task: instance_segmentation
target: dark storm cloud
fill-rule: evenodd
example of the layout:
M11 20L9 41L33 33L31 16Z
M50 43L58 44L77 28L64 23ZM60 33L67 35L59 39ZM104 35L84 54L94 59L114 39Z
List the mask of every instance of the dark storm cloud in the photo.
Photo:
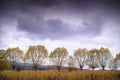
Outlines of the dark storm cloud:
M63 2L69 5L72 5L73 7L80 8L81 6L82 10L84 7L84 9L88 8L90 5L94 5L99 4L102 6L110 7L115 8L120 8L120 4L119 6L120 2L120 0L62 0ZM86 7L87 8L85 8L85 7Z
M70 30L70 25L63 22L62 20L58 19L50 19L48 20L47 21L47 25L50 32L54 32L60 34L60 33L64 35L65 33L67 36L67 32L69 34L73 34L69 32L72 32L71 28Z
M73 33L72 29L71 29L69 24L63 22L62 20L58 19L49 19L45 21L44 19L43 21L43 18L38 19L34 17L31 19L28 17L26 18L19 18L18 23L18 29L20 30L24 30L28 32L30 34L40 35L42 38L59 38L63 36L64 35L69 35L73 34Z
M103 27L104 23L100 18L97 18L91 21L92 22L84 21L82 22L82 26L81 26L77 29L79 33L81 33L87 35L88 34L92 36L95 36L100 34Z
M25 31L30 33L31 34L39 35L46 38L53 38L70 36L75 35L89 35L96 36L100 34L102 30L105 23L103 20L106 15L108 14L108 18L110 15L110 17L112 16L107 13L114 14L120 15L119 14L120 9L119 11L120 6L119 5L120 1L118 0L0 0L0 23L5 24L10 21L15 19L17 22L17 29L21 31ZM78 24L77 29L73 30L74 26L70 24L59 18L55 19L49 19L45 20L46 13L47 14L49 14L49 11L57 11L64 14L65 16L69 15L70 16L75 16L75 14L83 13L82 15L86 17L91 16L91 20L88 20L87 18L82 21L81 25L79 25ZM101 10L102 16L95 12L99 11L100 8ZM69 14L64 13L64 12L68 11ZM56 15L58 14L54 14L52 15ZM0 27L4 27L2 26L0 26Z
M5 28L4 24L7 25L5 24L9 25L12 24L12 20L13 22L16 21L18 22L18 29L20 29L24 26L24 29L22 29L26 31L28 30L29 32L29 29L34 30L30 33L39 32L40 32L38 28L38 30L33 28L35 27L33 26L39 25L37 24L41 24L40 26L44 27L43 26L42 24L44 23L42 19L44 18L41 18L45 15L43 15L44 13L44 9L41 8L53 7L52 6L52 5L56 5L58 3L54 0L0 0L0 34L1 36L3 32L2 29L4 26ZM28 14L28 17L31 17L29 18L25 18L21 16L25 16L27 17ZM38 11L41 10L41 12ZM29 24L29 25L27 24L28 22ZM23 20L24 19L26 20ZM20 28L19 27L20 25Z
M18 29L27 31L31 33L37 33L40 32L38 33L44 32L44 23L43 14L39 15L41 16L37 16L37 14L33 13L35 14L30 14L28 13L19 17L17 23L18 21L18 27L17 25ZM22 18L22 16L23 16L23 17Z
M14 15L18 13L15 12L20 11L24 11L22 12L26 11L24 12L31 10L32 7L35 6L41 7L44 8L48 8L48 9L53 6L58 8L59 10L61 7L64 12L66 8L65 9L66 5L68 9L70 9L78 11L84 11L89 12L89 10L96 9L96 10L100 7L104 10L110 9L110 11L113 11L115 10L119 12L120 11L119 7L120 9L120 1L118 0L9 0L11 1L7 0L0 0L0 16L8 14L10 15L11 13L11 15L14 14ZM12 12L13 10L13 14ZM112 12L114 13L116 12Z
M52 5L56 5L57 3L57 1L53 0L0 0L0 17L8 16L9 17L15 17L19 16L20 11L21 13L28 12L29 12L30 9L31 11L33 6L44 7L51 7Z
M14 6L26 6L24 5L29 6L27 5L31 6L34 5L37 6L35 5L40 6L47 7L51 6L58 3L57 2L56 0L9 0L11 1L7 0L0 0L0 9L5 9L9 8L7 9L14 8Z
M43 18L38 18L38 19L34 17L32 17L32 19L28 17L26 18L20 18L18 21L18 26L19 30L24 30L30 33L30 34L34 34L39 35L42 37L47 38L59 38L64 37L68 36L67 37L75 35L84 35L91 36L95 36L99 35L100 32L101 34L101 30L103 27L103 23L104 25L103 21L98 18L94 20L90 21L92 22L83 21L82 24L83 25L77 26L76 25L77 29L74 30L74 28L75 26L72 26L68 23L66 23L60 19L49 19L45 21Z
M55 0L29 0L30 3L34 5L42 6L45 7L49 7L55 4L57 4L57 1Z

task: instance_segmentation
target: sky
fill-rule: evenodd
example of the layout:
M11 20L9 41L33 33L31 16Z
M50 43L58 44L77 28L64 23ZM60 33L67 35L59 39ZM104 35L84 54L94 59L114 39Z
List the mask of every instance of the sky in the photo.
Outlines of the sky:
M98 49L101 47L109 48L113 56L120 52L120 1L118 0L0 0L0 49L6 49L9 47L19 47L23 50L26 51L30 45L40 45L38 44L44 45L47 49L49 53L53 50L58 47L65 47L68 51L71 56L75 50L79 48L86 48L89 50L93 48L97 48Z

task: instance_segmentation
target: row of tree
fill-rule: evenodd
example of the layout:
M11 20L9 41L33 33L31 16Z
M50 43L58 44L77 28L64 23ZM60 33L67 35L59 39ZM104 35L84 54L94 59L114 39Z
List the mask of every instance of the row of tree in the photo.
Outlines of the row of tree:
M63 47L59 47L55 49L48 55L48 52L44 45L38 45L34 46L29 46L28 50L24 54L23 49L22 51L19 47L13 48L9 48L6 50L2 50L1 48L0 53L0 69L4 70L5 69L9 67L9 66L14 70L18 65L18 63L22 61L28 63L32 64L33 69L36 70L37 70L37 68L41 66L41 65L46 58L47 62L48 60L53 63L56 67L58 71L60 71L62 66L64 66L66 63L69 69L74 68L76 64L79 65L80 70L83 70L84 65L85 66L89 66L89 68L93 69L93 70L98 67L100 67L104 70L106 66L110 65L109 66L113 69L117 69L115 68L119 67L120 61L120 53L117 54L115 58L112 56L110 50L108 48L104 48L102 47L99 49L94 49L88 50L85 48L80 48L74 51L73 56L69 56L67 49Z

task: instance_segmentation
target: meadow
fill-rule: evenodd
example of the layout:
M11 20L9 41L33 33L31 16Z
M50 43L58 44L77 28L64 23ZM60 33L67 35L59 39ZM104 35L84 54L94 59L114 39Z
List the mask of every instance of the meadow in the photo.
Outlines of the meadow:
M75 71L69 72L64 70L59 72L54 70L50 70L38 71L31 71L33 70L29 71L28 70L22 71L18 72L20 71L5 70L7 71L1 71L0 74L0 80L120 80L120 71L105 71L107 70L103 71L104 70L95 71L91 70L87 71Z

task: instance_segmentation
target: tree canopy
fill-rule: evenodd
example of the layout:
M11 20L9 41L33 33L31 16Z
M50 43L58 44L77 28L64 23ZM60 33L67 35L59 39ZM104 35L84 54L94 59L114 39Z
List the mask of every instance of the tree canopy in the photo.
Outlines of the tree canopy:
M81 48L78 49L74 51L74 56L81 70L82 70L82 69L84 66L87 58L88 50L85 48L81 49Z
M25 53L18 47L9 48L5 50L1 49L0 50L0 70L4 70L9 68L9 67L14 70L21 67L21 63L24 62L28 64L32 65L32 69L36 70L35 71L43 64L45 60L49 62L50 65L51 61L55 69L57 69L59 71L64 68L65 69L64 65L65 67L67 64L67 67L69 70L70 71L76 67L79 67L81 71L82 69L83 71L84 65L86 68L86 66L94 70L95 68L100 67L104 70L105 70L106 66L113 70L114 69L118 69L118 68L120 65L120 53L116 54L116 57L113 57L109 49L107 48L102 47L98 49L94 48L94 49L89 50L85 48L79 48L75 50L74 51L73 56L69 56L69 54L66 48L62 47L58 47L54 49L54 50L50 52L49 56L48 57L48 52L45 46L43 45L36 45L34 46L29 46L27 51ZM30 67L29 68L30 70Z
M43 63L44 59L48 56L48 52L46 48L44 47L46 46L41 45L38 45L34 46L29 46L29 47L25 56L25 58L28 62L32 63L34 69L37 70L38 67Z
M118 67L119 65L120 67L120 53L118 53L117 55L116 53L115 61Z
M1 48L0 53L0 70L4 70L9 68L10 67L8 62L6 58L5 50L2 50Z
M94 70L97 66L98 68L98 62L97 53L97 49L92 49L92 51L91 49L87 55L87 61L86 62L88 66Z
M15 48L8 48L6 51L7 59L9 62L13 70L17 67L17 63L22 59L23 51L19 49L21 48L17 47Z
M53 49L55 50L51 52L49 58L50 56L50 59L56 66L58 70L59 71L60 71L62 64L63 66L66 62L67 61L66 58L68 56L68 52L66 48L62 47L57 47L59 48Z
M98 61L103 70L104 70L104 69L107 65L107 64L110 60L112 57L110 50L108 48L104 48L102 47L98 50L97 55Z

